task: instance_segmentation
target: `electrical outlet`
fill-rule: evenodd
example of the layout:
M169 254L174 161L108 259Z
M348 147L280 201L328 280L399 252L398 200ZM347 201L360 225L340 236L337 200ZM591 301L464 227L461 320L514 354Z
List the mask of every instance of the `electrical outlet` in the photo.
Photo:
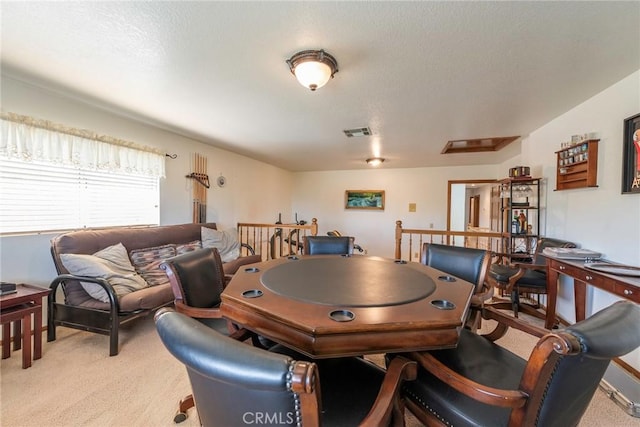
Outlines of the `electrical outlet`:
M414 257L414 258L418 259L416 258L419 258L419 253L417 252L415 252Z
M409 212L416 212L416 203L409 203L409 207L408 208Z
M433 229L434 225L433 223L429 223L429 228L432 229Z
M367 255L368 254L368 250L366 248L364 251L364 255Z

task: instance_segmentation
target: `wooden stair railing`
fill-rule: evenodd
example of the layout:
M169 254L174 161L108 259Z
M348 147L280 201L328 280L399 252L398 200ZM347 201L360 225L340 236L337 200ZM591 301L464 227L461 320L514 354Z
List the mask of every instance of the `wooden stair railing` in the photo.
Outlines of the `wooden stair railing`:
M247 244L254 248L256 254L261 255L264 261L294 254L302 254L302 245L304 236L310 235L314 236L317 235L318 229L317 218L312 218L311 224L301 224L255 223L238 223L237 226L239 239L242 244Z
M459 231L424 229L403 229L401 220L396 221L395 238L395 259L403 259L404 252L405 260L419 262L421 252L423 243L431 243L484 249L494 253L503 253L503 233L487 231Z

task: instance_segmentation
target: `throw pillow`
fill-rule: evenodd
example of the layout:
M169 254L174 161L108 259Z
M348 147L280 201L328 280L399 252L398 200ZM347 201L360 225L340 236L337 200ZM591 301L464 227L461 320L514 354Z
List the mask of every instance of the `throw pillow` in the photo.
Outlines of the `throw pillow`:
M218 249L222 262L229 262L238 258L240 254L240 242L238 241L236 228L232 228L222 231L205 227L201 227L202 248L209 248L214 247Z
M169 283L169 279L164 270L160 269L160 265L163 261L176 255L176 247L172 244L162 246L132 250L129 255L136 272L147 282L149 286L155 286Z
M201 249L202 245L200 240L196 240L191 242L183 244L177 245L176 246L176 254L179 255Z
M61 254L62 263L71 274L105 279L113 288L118 297L131 292L148 287L144 279L137 274L129 259L126 249L122 244L118 244L108 247L91 255L81 254ZM87 293L92 297L103 302L109 303L108 294L100 285L88 282L80 282Z

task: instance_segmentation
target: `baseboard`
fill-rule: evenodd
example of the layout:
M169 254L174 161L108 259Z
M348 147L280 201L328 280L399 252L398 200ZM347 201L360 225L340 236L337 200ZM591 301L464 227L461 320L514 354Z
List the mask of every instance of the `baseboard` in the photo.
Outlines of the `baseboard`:
M611 399L627 413L632 416L640 418L640 379L630 374L628 370L614 361L609 366L605 374L603 379L600 383L600 389L604 391Z

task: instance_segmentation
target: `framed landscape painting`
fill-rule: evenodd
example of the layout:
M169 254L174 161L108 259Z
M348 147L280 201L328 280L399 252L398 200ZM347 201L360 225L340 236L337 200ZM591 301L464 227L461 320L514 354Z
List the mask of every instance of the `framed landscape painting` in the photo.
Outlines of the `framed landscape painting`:
M623 165L622 182L622 193L636 193L640 194L640 114L624 119Z
M345 209L363 209L384 210L385 195L385 191L381 190L346 190L345 195Z

